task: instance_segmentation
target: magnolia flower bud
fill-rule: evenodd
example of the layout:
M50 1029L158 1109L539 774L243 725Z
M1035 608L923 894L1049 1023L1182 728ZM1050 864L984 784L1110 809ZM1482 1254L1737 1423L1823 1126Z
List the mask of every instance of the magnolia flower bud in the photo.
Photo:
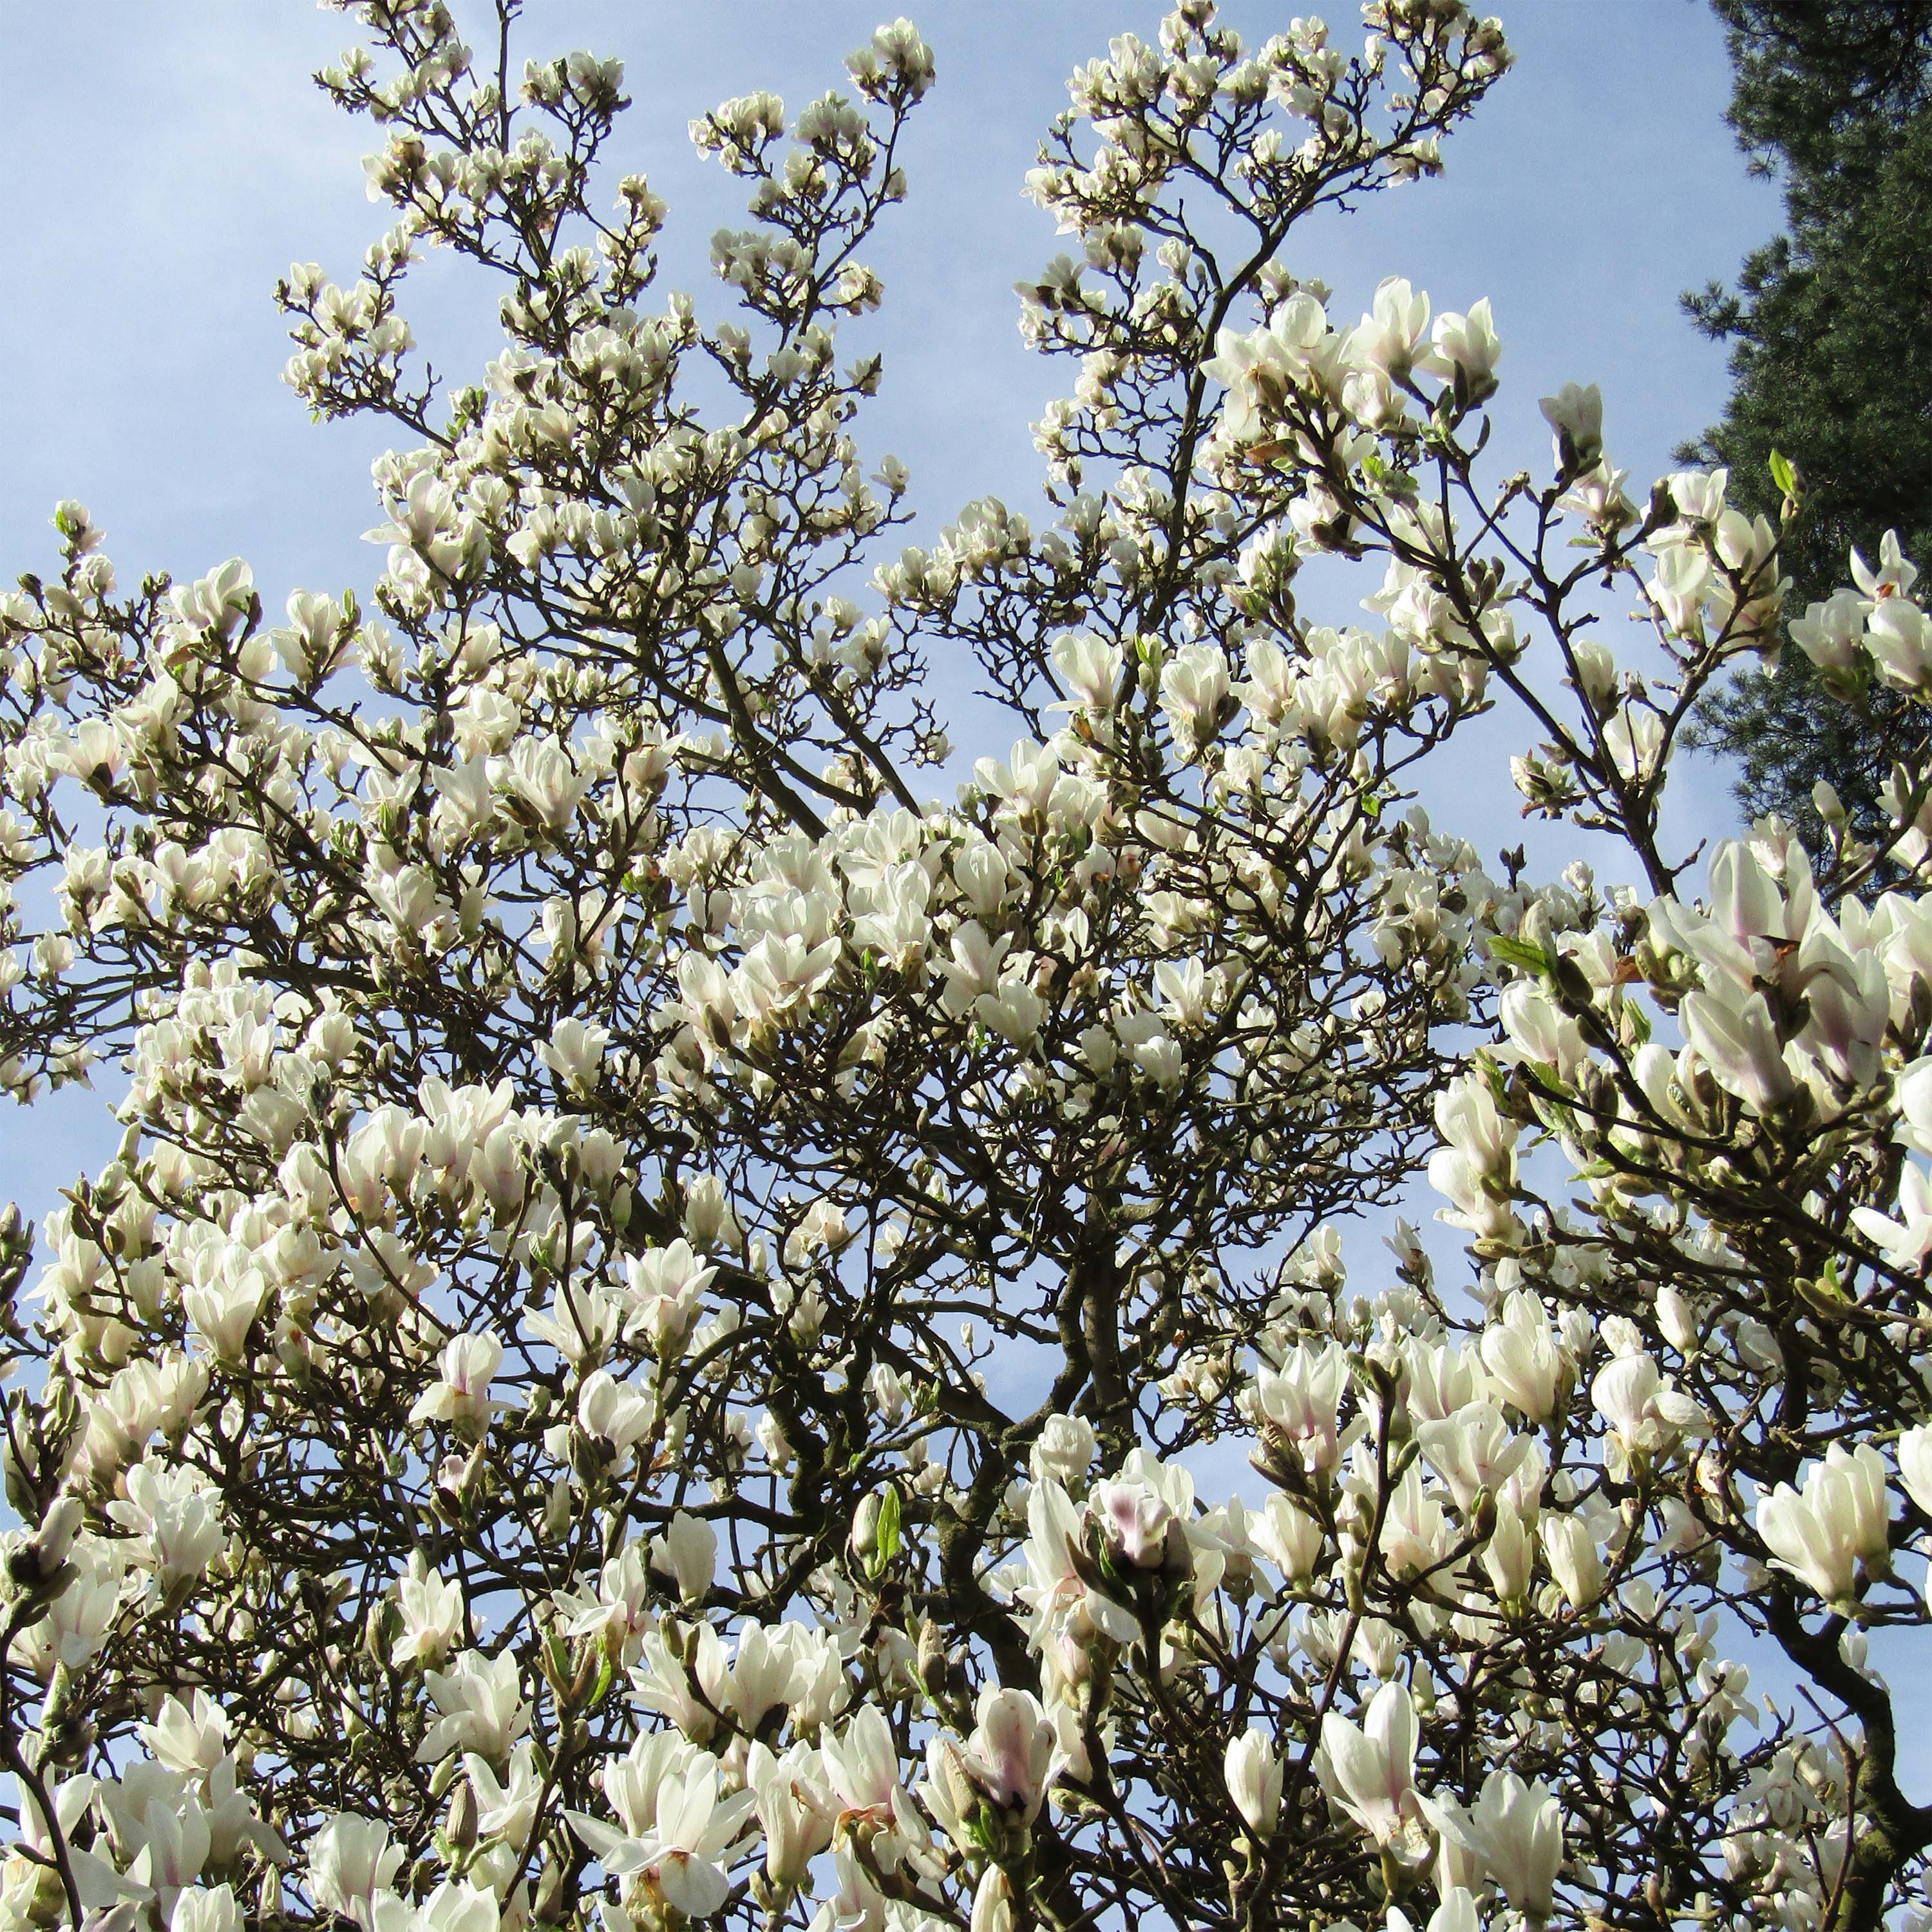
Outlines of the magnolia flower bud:
M1520 1604L1527 1598L1533 1575L1535 1544L1520 1514L1505 1500L1496 1504L1494 1527L1480 1558L1498 1599L1506 1605Z
M1239 1814L1258 1838L1265 1840L1273 1835L1278 1822L1282 1792L1282 1766L1270 1742L1261 1732L1250 1730L1230 1739L1225 1754L1224 1776L1229 1796Z
M29 1539L16 1545L8 1553L6 1568L10 1580L27 1589L40 1589L53 1582L67 1559L84 1519L84 1507L80 1496L67 1494L58 1497L49 1506L37 1532Z
M475 1791L467 1780L458 1783L452 1801L445 1829L445 1837L453 1850L460 1854L472 1850L476 1844L478 1828L478 1808Z
M944 1688L948 1676L950 1664L944 1631L936 1622L928 1618L920 1624L916 1642L916 1670L920 1682L929 1691L936 1692Z
M1552 1512L1544 1516L1540 1526L1540 1537L1551 1569L1564 1597L1573 1610L1580 1611L1588 1607L1602 1593L1605 1572L1593 1531L1580 1516Z
M883 1504L882 1493L875 1490L863 1496L855 1509L848 1542L853 1554L865 1562L876 1556L879 1547L879 1528Z
M701 1250L718 1248L734 1251L742 1243L742 1236L721 1180L715 1175L704 1175L692 1181L687 1190L684 1214L684 1232L692 1246Z

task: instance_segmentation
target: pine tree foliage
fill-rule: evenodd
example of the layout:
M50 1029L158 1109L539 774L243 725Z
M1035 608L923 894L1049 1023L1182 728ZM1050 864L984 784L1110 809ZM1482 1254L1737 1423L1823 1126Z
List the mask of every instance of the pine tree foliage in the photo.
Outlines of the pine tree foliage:
M1732 290L1714 283L1686 304L1706 333L1731 344L1735 388L1723 418L1683 454L1730 466L1732 499L1754 512L1776 514L1781 494L1770 472L1774 449L1794 463L1804 485L1804 512L1784 545L1794 614L1831 594L1852 547L1873 556L1887 530L1896 530L1907 554L1924 554L1932 525L1932 4L1912 0L1714 0L1727 28L1737 78L1729 119L1757 166L1781 177L1789 227L1748 256ZM1897 697L1872 691L1849 706L1822 698L1817 668L1802 652L1789 652L1769 674L1749 674L1707 707L1705 736L1738 760L1740 798L1753 815L1770 811L1815 828L1814 784L1833 787L1855 826L1868 833L1885 820L1894 763L1917 742Z

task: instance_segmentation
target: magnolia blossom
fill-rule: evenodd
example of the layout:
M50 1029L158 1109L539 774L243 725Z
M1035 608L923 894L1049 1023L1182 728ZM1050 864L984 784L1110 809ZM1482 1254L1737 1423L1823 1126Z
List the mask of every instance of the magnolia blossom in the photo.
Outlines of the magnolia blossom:
M1276 1828L1282 1792L1282 1766L1269 1740L1260 1732L1249 1730L1230 1739L1226 1753L1224 1774L1230 1799L1244 1821L1263 1840L1272 1837Z
M778 1759L763 1744L754 1744L748 1757L746 1774L748 1787L754 1792L759 1826L765 1840L764 1870L774 1884L786 1888L796 1885L805 1876L812 1859L830 1843L835 1823L836 1806L830 1792L812 1774L816 1765L810 1754L798 1746Z
M1564 1376L1564 1365L1545 1308L1533 1294L1518 1289L1505 1298L1500 1322L1484 1329L1480 1343L1483 1361L1504 1396L1532 1424L1544 1423L1552 1413Z
M410 1569L398 1580L398 1600L401 1615L401 1630L391 1654L397 1664L418 1664L426 1666L440 1663L454 1646L463 1623L464 1594L456 1582L430 1571L419 1552Z
M1059 1753L1054 1728L1036 1698L1024 1690L988 1688L980 1696L974 1728L960 1755L965 1772L995 1808L1015 1811L1028 1824L1037 1816L1056 1770Z
M442 1716L430 1726L416 1753L417 1762L434 1764L454 1751L469 1751L495 1763L506 1760L514 1741L529 1727L532 1712L523 1698L517 1659L508 1649L490 1658L473 1649L461 1652L448 1671L426 1671L425 1682Z
M634 1813L628 1837L586 1816L572 1814L572 1825L608 1872L626 1878L640 1874L649 1879L667 1904L695 1919L708 1916L724 1904L730 1884L718 1860L728 1856L757 1806L757 1792L748 1788L720 1799L716 1759L699 1752L682 1768L664 1768L652 1794L648 1826Z
M392 1844L387 1825L350 1814L338 1814L314 1835L307 1850L308 1887L317 1906L353 1920L363 1932L375 1932L376 1906L404 1857L404 1847Z
M1539 407L1553 431L1556 460L1558 471L1568 475L1588 466L1601 453L1603 401L1597 385L1582 386L1568 382L1554 396L1543 398Z
M1397 1681L1384 1684L1370 1701L1359 1726L1331 1712L1322 1720L1318 1766L1324 1785L1342 1809L1379 1845L1392 1846L1406 1842L1422 1814L1413 1775L1419 1731L1414 1706L1406 1687Z
M464 1778L476 1805L477 1829L484 1838L498 1838L518 1850L524 1846L538 1809L544 1782L537 1768L531 1742L525 1738L512 1751L506 1772L501 1780L490 1761L471 1752L463 1759Z
M1444 1144L1430 1160L1430 1184L1450 1200L1456 1212L1448 1217L1480 1237L1501 1238L1515 1226L1515 1216L1508 1204L1516 1176L1515 1127L1501 1117L1486 1084L1475 1076L1464 1076L1439 1095L1436 1104L1436 1123Z
M1108 1542L1127 1564L1140 1568L1157 1568L1165 1560L1173 1524L1172 1511L1164 1498L1144 1482L1131 1480L1096 1484L1089 1499L1089 1509Z
M1459 1407L1450 1416L1418 1426L1415 1436L1430 1466L1445 1479L1460 1508L1471 1509L1480 1492L1502 1488L1535 1453L1531 1438L1513 1434L1501 1411L1489 1402L1478 1400Z
M1853 1208L1852 1217L1855 1225L1896 1264L1910 1268L1922 1268L1927 1253L1932 1252L1932 1178L1916 1163L1905 1163L1899 1181L1897 1216L1887 1216L1866 1206Z
M712 1586L716 1568L717 1539L715 1533L704 1520L681 1510L674 1516L668 1528L650 1541L650 1567L674 1578L682 1598L690 1603L700 1603Z
M170 1591L200 1577L223 1544L224 1534L213 1492L186 1468L168 1468L152 1462L142 1462L128 1471L123 1480L127 1498L108 1506L112 1518L140 1538L136 1559L152 1570L162 1588Z
M1320 1523L1278 1493L1271 1495L1252 1533L1256 1546L1280 1568L1289 1584L1304 1583L1314 1574L1325 1546L1326 1537Z
M1331 1468L1341 1454L1337 1410L1348 1378L1348 1364L1344 1352L1331 1345L1318 1352L1299 1346L1276 1372L1263 1369L1256 1387L1263 1412L1310 1468Z
M1549 1916L1554 1903L1553 1886L1564 1861L1564 1834L1561 1805L1554 1794L1540 1780L1527 1784L1511 1770L1499 1767L1487 1774L1476 1803L1466 1809L1448 1802L1424 1802L1431 1822L1471 1852L1510 1903L1532 1922L1540 1923Z
M440 1378L420 1396L411 1413L411 1422L436 1421L449 1424L458 1434L474 1438L484 1432L496 1406L488 1392L503 1356L503 1344L496 1335L485 1334L457 1336L447 1343L440 1355Z
M1091 1424L1084 1418L1056 1413L1048 1417L1030 1451L1030 1461L1037 1478L1051 1478L1064 1484L1078 1481L1090 1467L1097 1441Z
M1834 1443L1807 1478L1802 1492L1781 1482L1758 1501L1756 1524L1778 1567L1796 1576L1830 1603L1846 1602L1856 1594L1858 1568L1882 1570L1889 1562L1887 1469L1883 1459L1871 1445L1862 1443L1850 1451Z
M1895 1446L1900 1482L1912 1502L1921 1510L1932 1516L1932 1427L1921 1424L1902 1432Z

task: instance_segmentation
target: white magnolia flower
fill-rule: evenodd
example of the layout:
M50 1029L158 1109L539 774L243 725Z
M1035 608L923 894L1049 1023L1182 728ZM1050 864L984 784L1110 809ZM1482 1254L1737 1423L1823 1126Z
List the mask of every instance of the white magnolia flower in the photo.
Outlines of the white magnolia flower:
M758 1822L765 1840L765 1870L772 1883L783 1888L794 1886L803 1879L813 1859L830 1844L838 1810L836 1799L818 1775L817 1754L800 1744L779 1759L763 1743L753 1743L747 1756L746 1784L754 1795Z
M569 1812L570 1822L607 1871L621 1878L648 1876L668 1904L694 1920L707 1917L722 1906L730 1892L730 1882L719 1862L728 1859L758 1801L757 1791L747 1787L720 1800L717 1761L708 1754L698 1753L680 1767L664 1766L652 1792L649 1823L634 1814L626 1820L628 1835L584 1814Z
M110 1516L140 1538L135 1559L152 1571L164 1591L199 1580L226 1540L215 1493L193 1469L144 1460L128 1470L123 1480L126 1499L109 1504Z
M475 1440L483 1436L496 1409L502 1405L491 1400L488 1390L505 1353L502 1340L493 1333L457 1335L446 1345L439 1358L439 1377L417 1400L409 1417L412 1425L427 1421L446 1422L458 1434Z
M1488 1774L1476 1803L1466 1810L1449 1801L1424 1802L1431 1822L1472 1855L1512 1904L1534 1924L1546 1920L1552 1909L1554 1882L1563 1863L1563 1818L1558 1800L1540 1780L1528 1784L1508 1768L1499 1767Z
M1407 1688L1398 1680L1384 1683L1370 1701L1360 1726L1331 1712L1323 1718L1317 1768L1325 1790L1378 1845L1392 1846L1406 1840L1422 1814L1413 1778L1419 1733L1416 1714Z
M441 1716L430 1727L416 1752L417 1762L432 1765L455 1752L471 1752L494 1763L506 1761L514 1742L530 1727L530 1706L524 1700L516 1658L508 1648L491 1658L474 1649L460 1653L448 1671L426 1671L425 1681Z
M1871 1445L1862 1443L1850 1451L1835 1442L1828 1448L1822 1464L1813 1466L1802 1492L1781 1482L1757 1502L1756 1524L1778 1567L1798 1577L1831 1604L1844 1603L1856 1594L1858 1568L1881 1570L1889 1563L1887 1472L1883 1459Z
M1484 1329L1480 1345L1484 1363L1502 1395L1532 1424L1542 1424L1552 1415L1564 1378L1566 1366L1543 1302L1533 1292L1520 1288L1504 1297L1501 1321Z
M718 1547L716 1535L708 1523L684 1510L676 1512L665 1530L651 1540L650 1568L674 1579L682 1598L688 1604L701 1604L711 1589L715 1577Z
M1418 1424L1414 1433L1425 1460L1446 1481L1459 1509L1472 1509L1480 1491L1501 1490L1536 1452L1532 1438L1514 1434L1499 1408L1485 1400L1466 1403L1443 1419Z
M1898 1266L1913 1270L1922 1268L1928 1252L1932 1252L1932 1178L1915 1162L1906 1162L1900 1176L1897 1217L1885 1216L1871 1208L1859 1207L1852 1210L1853 1224Z
M395 1664L429 1666L440 1663L453 1647L463 1624L464 1599L459 1584L428 1569L426 1556L419 1550L412 1556L410 1568L398 1579L398 1600L402 1624L391 1654Z
M1271 1493L1251 1533L1256 1546L1282 1571L1285 1580L1291 1585L1304 1584L1315 1575L1327 1544L1326 1534L1319 1522L1278 1492Z
M1932 1515L1932 1426L1921 1424L1902 1432L1895 1446L1900 1482L1912 1502L1928 1515Z
M1601 454L1603 403L1600 392L1595 384L1582 386L1566 382L1556 395L1542 398L1539 407L1554 433L1556 461L1560 472L1572 472L1588 467Z
M1231 1802L1250 1828L1263 1840L1272 1836L1277 1825L1282 1797L1283 1770L1281 1762L1268 1737L1252 1729L1230 1738L1225 1755L1224 1776Z
M1572 1610L1586 1610L1602 1594L1606 1571L1594 1528L1580 1515L1550 1512L1541 1518L1538 1528L1552 1574Z
M1096 1448L1096 1438L1091 1424L1084 1418L1058 1413L1048 1417L1030 1453L1030 1462L1036 1479L1051 1478L1064 1484L1078 1484L1090 1470Z
M1326 1471L1334 1467L1342 1453L1338 1423L1339 1406L1349 1378L1346 1354L1331 1341L1317 1350L1300 1344L1284 1359L1279 1371L1263 1368L1258 1378L1257 1392L1263 1414L1310 1470Z
M196 1886L181 1891L176 1898L168 1922L169 1932L243 1932L244 1918L231 1884L224 1882L210 1889Z
M307 1849L309 1892L319 1907L351 1919L364 1932L375 1932L376 1904L404 1860L404 1847L392 1844L387 1825L351 1814L338 1814L313 1836Z
M976 1709L976 1725L959 1755L967 1774L995 1810L1016 1814L1028 1825L1034 1822L1062 1761L1054 1726L1034 1695L1024 1690L988 1686L980 1694Z

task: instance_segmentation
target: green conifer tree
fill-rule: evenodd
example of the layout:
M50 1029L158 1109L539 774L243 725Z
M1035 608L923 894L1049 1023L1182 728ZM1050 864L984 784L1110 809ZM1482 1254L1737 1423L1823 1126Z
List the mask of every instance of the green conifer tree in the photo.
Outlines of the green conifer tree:
M1932 566L1932 0L1713 0L1728 30L1736 79L1728 118L1756 167L1779 176L1785 190L1788 229L1748 256L1733 288L1714 283L1684 301L1700 329L1731 344L1734 390L1723 418L1680 454L1731 466L1732 502L1776 518L1783 495L1770 473L1774 448L1792 460L1803 484L1803 514L1786 541L1793 615L1842 582L1850 547L1872 556L1886 530L1896 530L1909 556ZM1772 810L1810 827L1816 782L1828 782L1862 833L1883 822L1881 794L1912 730L1900 702L1880 691L1862 712L1824 699L1809 661L1794 646L1772 673L1746 677L1708 706L1702 740L1736 758L1740 801L1753 815Z

